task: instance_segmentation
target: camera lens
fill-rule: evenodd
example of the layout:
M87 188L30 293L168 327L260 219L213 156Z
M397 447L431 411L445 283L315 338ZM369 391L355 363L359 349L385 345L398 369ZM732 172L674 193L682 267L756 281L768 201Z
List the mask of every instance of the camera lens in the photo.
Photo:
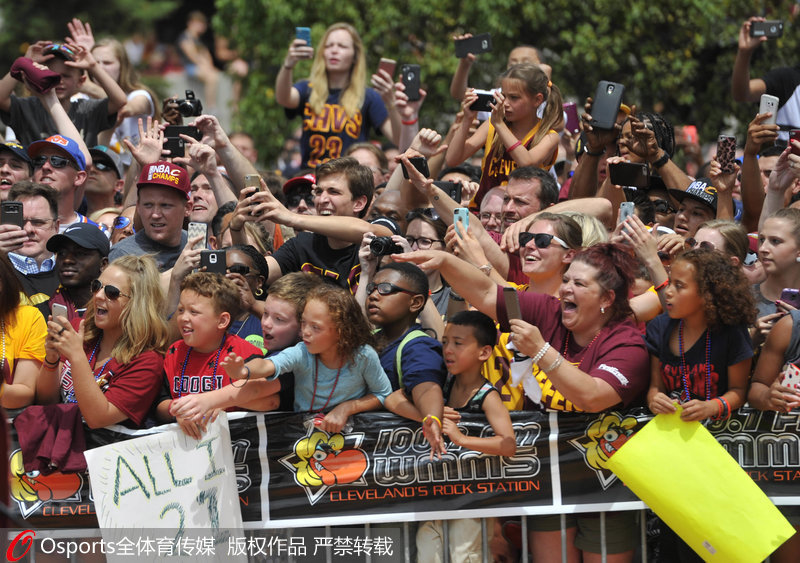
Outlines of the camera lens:
M608 94L612 94L613 93L615 88L614 85L609 85L607 88L607 92Z
M777 31L777 26L773 25L772 27L771 25L769 29L770 33L776 33Z

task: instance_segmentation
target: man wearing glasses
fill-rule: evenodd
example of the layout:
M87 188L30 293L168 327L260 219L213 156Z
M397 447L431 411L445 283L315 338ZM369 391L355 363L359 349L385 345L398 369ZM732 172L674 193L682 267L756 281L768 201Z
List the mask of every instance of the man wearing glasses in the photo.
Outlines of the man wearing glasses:
M59 283L55 268L55 257L51 251L47 249L47 241L59 231L58 210L58 194L52 187L28 181L22 181L15 184L9 192L9 200L20 201L23 207L23 227L4 225L0 227L0 251L7 252L31 305L44 306L57 289Z
M28 148L28 154L34 167L33 182L49 185L56 189L58 193L58 217L61 231L65 230L67 226L77 222L86 223L88 219L75 211L82 198L82 188L87 179L86 166L86 158L79 145L74 139L60 135L54 135L44 140L34 142Z

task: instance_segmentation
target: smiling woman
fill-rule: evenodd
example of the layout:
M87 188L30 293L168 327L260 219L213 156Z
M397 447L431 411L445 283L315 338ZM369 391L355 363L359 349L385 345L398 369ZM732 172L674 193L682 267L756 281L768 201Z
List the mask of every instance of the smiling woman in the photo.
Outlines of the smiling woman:
M48 322L49 330L45 345L47 354L36 382L36 396L39 403L77 403L83 417L92 429L124 422L138 427L142 424L161 386L164 351L168 343L168 328L162 315L164 300L155 263L150 257L124 256L108 266L92 284L92 295L83 321L70 323L61 316Z

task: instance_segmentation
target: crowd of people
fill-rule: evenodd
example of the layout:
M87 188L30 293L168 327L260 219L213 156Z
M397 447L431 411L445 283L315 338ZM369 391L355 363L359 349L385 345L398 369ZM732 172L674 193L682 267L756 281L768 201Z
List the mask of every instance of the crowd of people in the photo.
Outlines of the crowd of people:
M509 410L599 413L614 408L645 406L654 414L680 412L685 421L725 420L747 401L754 408L788 413L800 405L800 393L783 382L800 356L800 142L781 133L800 126L796 69L776 69L761 79L750 78L749 57L763 39L751 39L752 18L742 25L732 85L733 98L754 103L764 93L780 98L778 112L754 113L736 162L716 158L685 169L676 163L676 130L664 115L633 109L633 100L621 100L614 124L602 129L593 118L594 100L588 97L577 133L567 128L562 95L538 49L524 44L512 50L485 113L473 109L480 96L468 84L474 53L461 58L451 85L452 107L432 110L458 113L445 135L424 126L425 91L413 92L385 68L368 77L366 47L352 24L334 23L315 45L292 38L275 81L276 99L289 119L302 118L301 168L292 179L257 169L258 150L247 133L225 131L213 113L202 113L192 100L163 99L141 84L120 43L112 37L96 40L89 24L73 19L65 42L35 41L0 82L0 118L9 130L0 149L0 308L2 407L24 414L40 408L53 421L83 420L90 429L119 424L137 427L176 422L186 434L199 439L222 410L306 412L319 430L345 432L350 415L383 408L420 424L434 460L453 447L512 457L517 448ZM567 561L600 561L603 535L609 561L631 561L638 537L634 513L609 515L602 535L594 514L567 517ZM560 518L529 518L529 546L535 561L562 561ZM455 561L481 560L480 521L451 521L449 551ZM188 63L208 89L217 80L196 44L204 19L197 17L181 39ZM438 561L443 539L441 521L419 525L416 550L420 561ZM611 184L611 171L622 165L639 166L648 181L637 187ZM462 412L483 413L492 431L483 437L466 435L458 424ZM497 520L492 547L496 560L513 560L515 547L501 538L504 522ZM774 561L796 561L800 555L797 536L773 554ZM668 541L664 561L697 558L678 541ZM302 59L313 59L310 77L296 81L292 68ZM42 439L28 430L19 432L21 442ZM797 528L800 512L789 509L784 512Z

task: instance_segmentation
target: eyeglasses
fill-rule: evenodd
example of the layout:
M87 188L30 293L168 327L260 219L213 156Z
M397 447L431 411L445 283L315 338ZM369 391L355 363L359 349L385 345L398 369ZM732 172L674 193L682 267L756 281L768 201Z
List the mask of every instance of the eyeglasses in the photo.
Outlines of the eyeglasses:
M135 230L132 225L132 221L128 217L120 215L115 218L112 226L115 229L123 229L131 225L131 229L135 234Z
M406 216L406 222L409 222L415 218L426 217L434 221L439 220L440 216L436 209L432 207L428 208L420 208L414 209L408 212Z
M41 229L48 228L56 219L49 219L27 218L23 218L23 228L29 222L34 229Z
M408 241L409 245L413 247L415 243L420 250L426 250L430 248L434 242L444 243L443 239L432 239L425 237L421 237L405 236L406 240Z
M536 248L543 249L550 247L552 241L556 242L566 249L570 247L561 239L555 235L544 233L537 233L523 232L519 234L519 243L520 247L525 247L532 240L534 241Z
M660 213L675 213L676 209L667 201L662 199L653 200L655 212Z
M301 201L305 201L306 205L310 207L314 205L313 195L311 193L303 194L296 193L287 197L287 203L288 207L297 207L300 205Z
M243 276L247 276L251 274L251 268L249 266L242 264L234 264L227 268L228 273L238 274ZM252 272L254 274L256 272Z
M71 166L76 169L78 168L71 159L57 155L52 155L48 156L44 155L33 157L32 161L34 168L41 168L48 160L53 168L59 169L67 166Z
M711 242L705 241L699 242L695 239L690 237L690 238L686 239L685 244L691 248L694 249L698 247L710 250L716 250L716 248Z
M91 284L90 288L93 294L96 294L100 289L104 289L104 293L110 300L115 301L121 296L124 296L130 298L131 296L127 294L121 292L121 290L115 286L111 285L103 285L99 279L95 279Z
M371 295L377 288L379 295L391 295L400 292L407 293L411 295L419 295L419 293L406 289L400 287L388 282L383 282L379 283L369 282L366 287L367 295Z
M487 223L493 219L499 224L502 220L502 213L496 213L482 212L478 215L481 222L485 222Z

